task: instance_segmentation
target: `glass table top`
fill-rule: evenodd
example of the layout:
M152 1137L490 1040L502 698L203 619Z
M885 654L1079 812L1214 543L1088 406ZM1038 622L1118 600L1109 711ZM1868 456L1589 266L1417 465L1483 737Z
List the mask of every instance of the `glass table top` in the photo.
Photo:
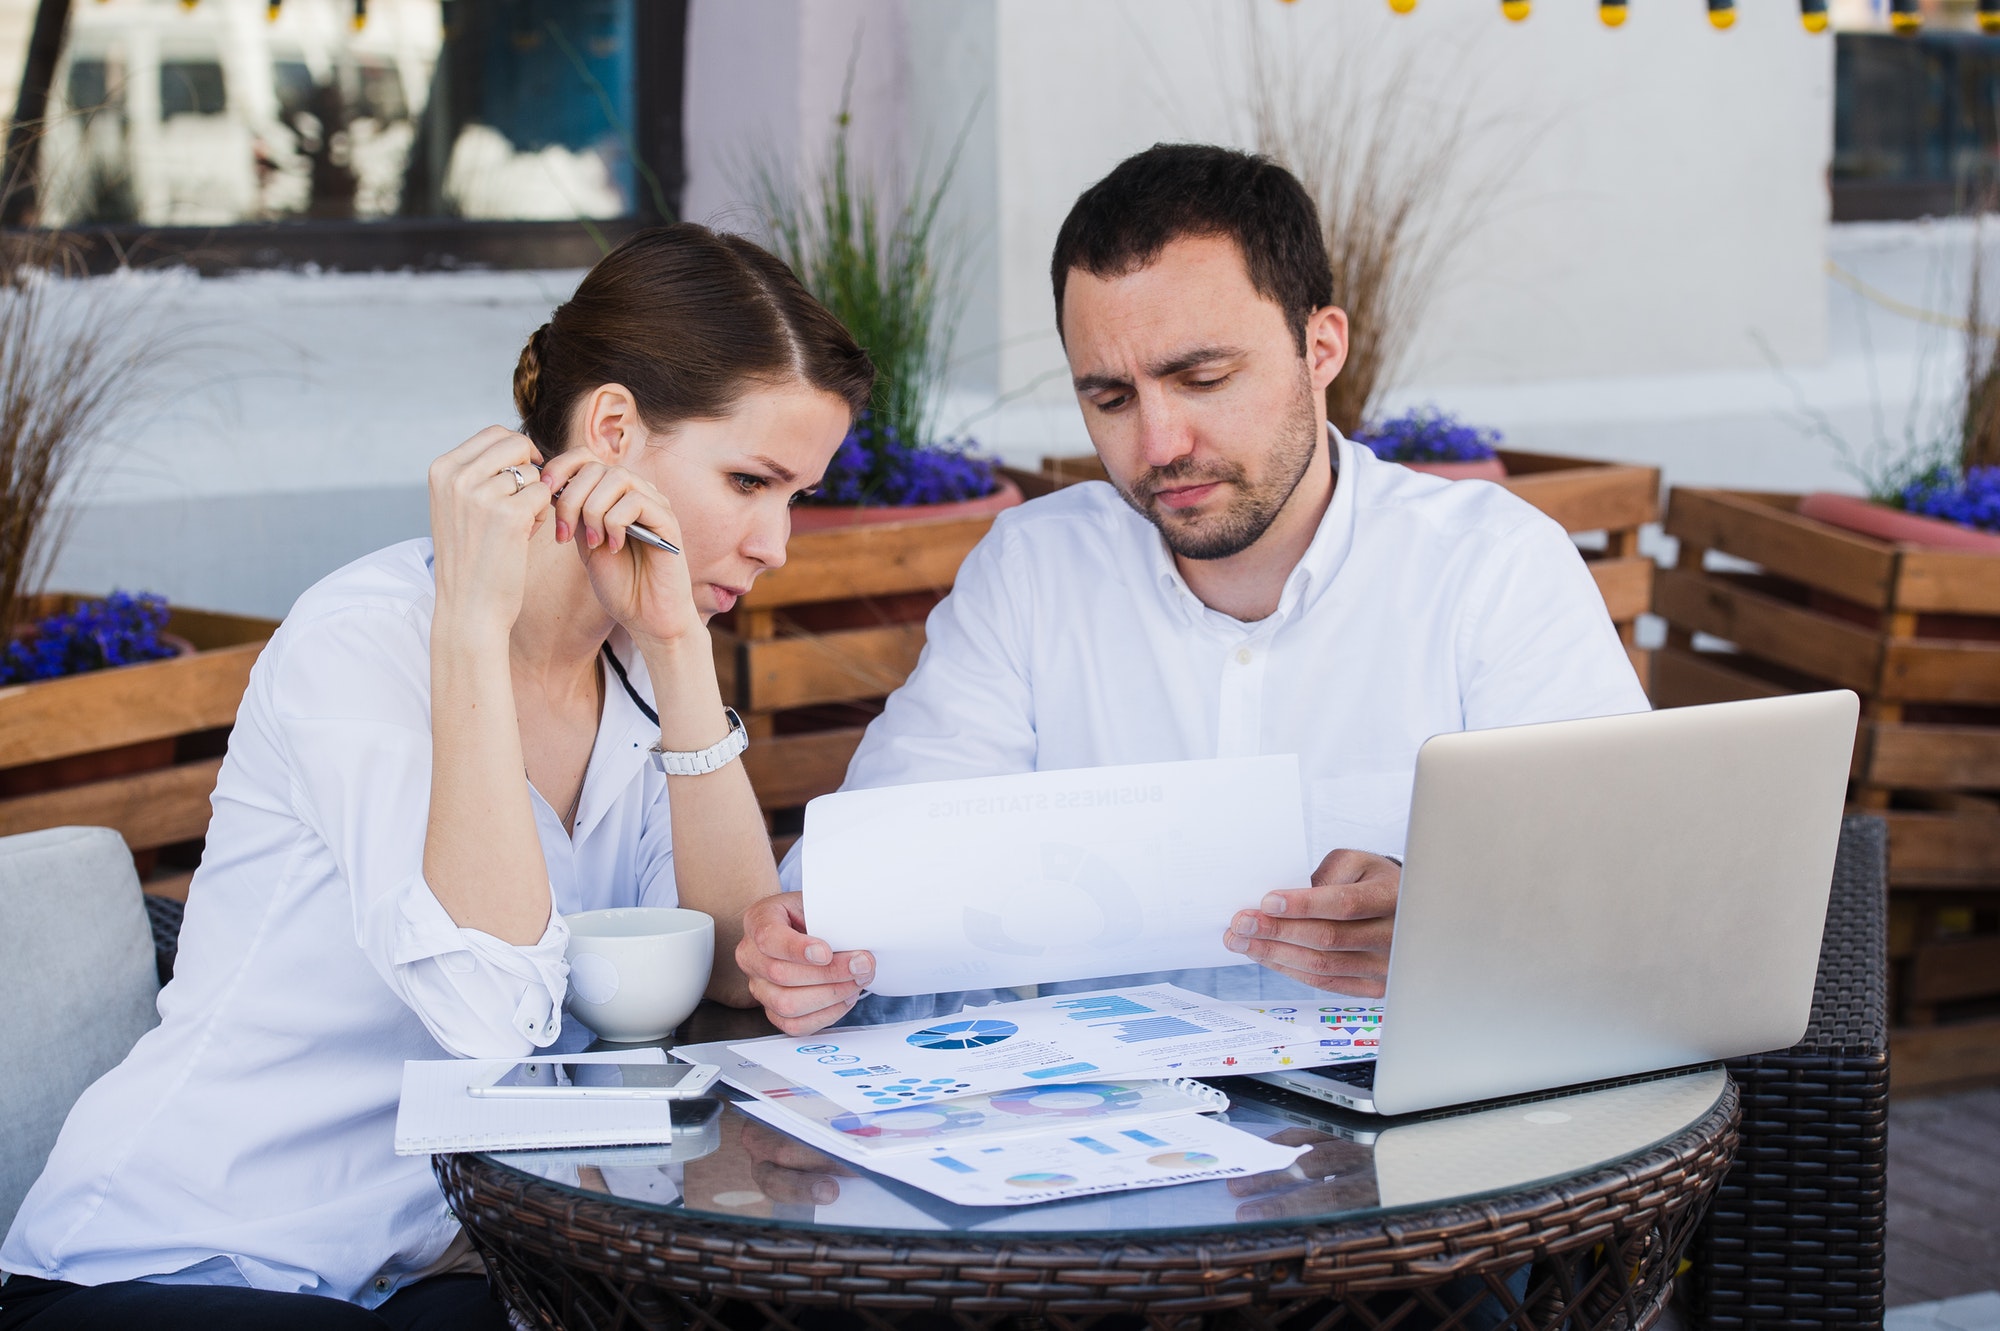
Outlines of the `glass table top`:
M834 1158L741 1112L731 1090L716 1099L675 1104L676 1132L671 1145L494 1153L493 1161L571 1190L619 1199L630 1206L770 1227L914 1237L949 1232L1050 1236L1104 1232L1151 1233L1324 1223L1517 1191L1626 1159L1673 1137L1708 1114L1725 1092L1726 1074L1711 1068L1492 1107L1394 1119L1360 1114L1241 1077L1211 1081L1231 1099L1222 1120L1272 1141L1311 1148L1284 1171L1015 1207L964 1207ZM758 1015L705 1009L680 1032L681 1044L769 1034Z

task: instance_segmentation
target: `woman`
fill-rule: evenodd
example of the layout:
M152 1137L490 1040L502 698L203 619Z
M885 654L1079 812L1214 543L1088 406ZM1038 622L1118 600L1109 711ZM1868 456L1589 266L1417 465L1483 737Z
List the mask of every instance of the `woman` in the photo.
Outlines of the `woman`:
M764 827L740 762L700 776L663 776L648 750L692 755L730 736L705 624L784 558L791 501L819 477L871 389L868 358L781 262L744 240L684 224L638 234L600 262L524 348L514 379L523 432L490 427L440 458L429 471L433 538L388 548L340 570L303 595L255 666L214 797L214 815L158 1026L81 1098L0 1251L0 1329L504 1326L423 1158L396 1158L391 1139L404 1059L521 1056L558 1038L566 982L564 913L618 905L685 905L715 916L718 939L711 997L750 1002L731 958L743 907L778 888ZM683 548L684 558L627 539L636 522Z

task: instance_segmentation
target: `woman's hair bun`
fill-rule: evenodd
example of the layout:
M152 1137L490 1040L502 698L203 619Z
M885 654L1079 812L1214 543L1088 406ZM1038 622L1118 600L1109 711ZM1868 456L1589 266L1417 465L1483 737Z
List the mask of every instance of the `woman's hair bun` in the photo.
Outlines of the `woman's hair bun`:
M513 377L513 397L518 412L524 422L535 416L546 343L551 324L545 322L528 338L519 356Z
M750 241L686 222L637 231L597 262L522 349L512 384L524 431L548 457L562 452L582 425L578 411L596 389L614 383L629 391L647 428L664 431L683 421L723 417L752 386L795 382L839 396L853 415L867 407L874 380L874 367L850 334L779 259Z

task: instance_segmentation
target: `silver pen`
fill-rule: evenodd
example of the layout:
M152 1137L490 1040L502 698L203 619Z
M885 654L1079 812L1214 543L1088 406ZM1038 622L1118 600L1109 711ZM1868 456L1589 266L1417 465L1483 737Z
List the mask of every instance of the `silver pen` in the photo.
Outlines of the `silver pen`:
M682 555L681 549L644 526L634 523L626 526L625 531L628 538L673 555Z

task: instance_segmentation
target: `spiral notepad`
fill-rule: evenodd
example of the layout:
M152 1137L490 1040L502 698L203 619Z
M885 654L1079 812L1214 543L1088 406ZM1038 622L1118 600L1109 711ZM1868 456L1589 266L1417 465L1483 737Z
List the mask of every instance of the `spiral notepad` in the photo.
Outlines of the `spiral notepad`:
M480 1151L669 1143L672 1137L671 1100L648 1100L516 1097L479 1097L469 1094L469 1087L490 1081L518 1060L406 1061L393 1145L398 1156ZM563 1062L664 1063L664 1052L652 1048L611 1053L560 1055Z

